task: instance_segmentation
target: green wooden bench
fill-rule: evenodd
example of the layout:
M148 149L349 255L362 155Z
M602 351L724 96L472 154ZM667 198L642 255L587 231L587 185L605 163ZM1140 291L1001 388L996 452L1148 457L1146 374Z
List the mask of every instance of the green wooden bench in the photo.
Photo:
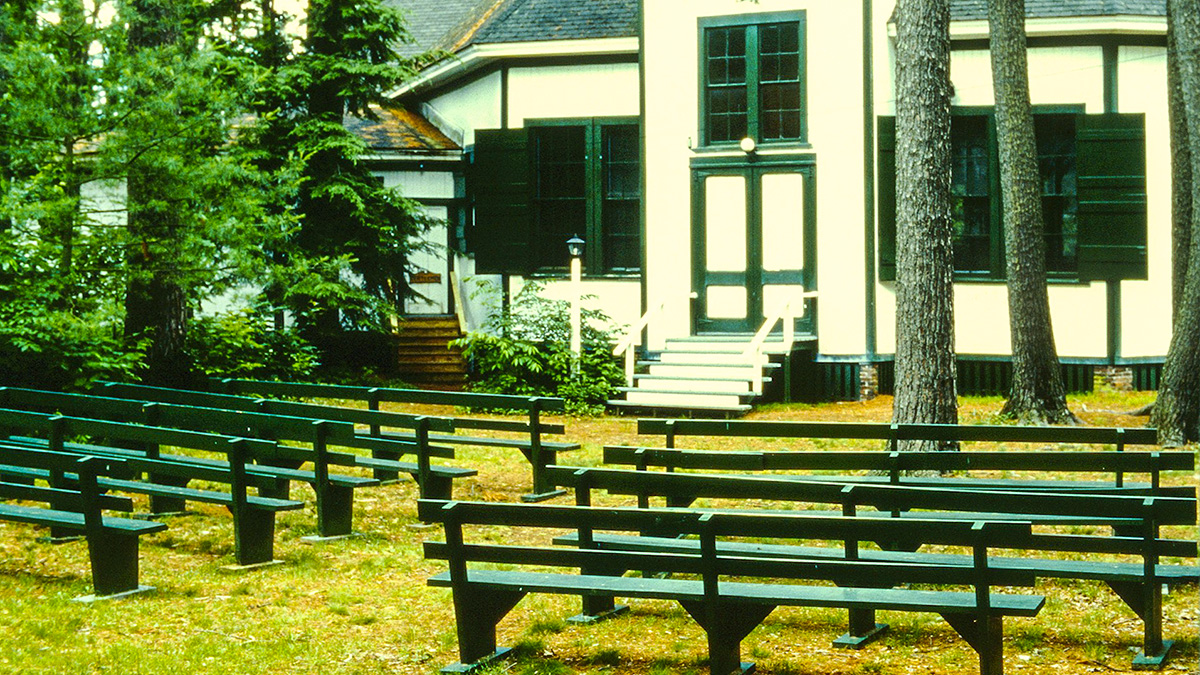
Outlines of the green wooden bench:
M1024 554L1059 552L1113 556L1109 559L1076 561L1020 557L998 559L992 566L1000 573L1007 569L1049 578L1103 580L1144 622L1144 650L1134 661L1140 667L1156 667L1164 663L1172 643L1162 639L1162 587L1200 582L1196 538L1172 539L1160 537L1161 525L1196 525L1196 498L1179 497L981 490L789 480L785 478L654 472L616 469L584 469L565 467L547 467L553 483L580 491L604 490L612 494L635 496L644 507L650 497L664 497L671 506L686 506L698 499L726 499L752 503L785 502L817 507L836 506L843 515L870 516L895 523L911 518L949 520L978 519L1032 522L1040 527L1019 550ZM641 533L651 538L608 537L603 545L634 550L663 547L669 550L690 544L663 539L674 534L651 528ZM878 561L913 561L925 559L928 554L915 553L923 543L892 536L879 541ZM850 638L839 641L840 646L857 646L877 633L873 616L858 611L851 616ZM1109 526L1115 534L1063 534L1041 528L1054 525ZM812 550L773 548L773 555L814 556ZM1191 564L1162 564L1162 557L1192 559ZM1120 562L1119 555L1140 557L1141 563ZM595 601L592 608L607 609L605 602ZM574 543L568 536L561 543Z
M320 423L325 429L324 445L369 450L373 457L352 453L326 452L327 463L339 466L363 468L393 476L398 472L411 474L425 497L441 499L450 499L453 480L478 475L475 469L431 464L431 457L454 458L454 449L428 443L428 429L447 428L448 422L442 418L401 415L397 418L412 419L419 435L416 442L358 434L352 421L313 409L329 407L292 404L287 406L295 415L278 412L269 413L101 396L52 392L0 386L0 405L69 412L78 415L164 425L222 433L248 435L283 441L313 442L313 425ZM304 449L289 448L296 459L285 461L303 463ZM340 482L350 480L359 483L366 479L359 477L336 476L333 480ZM399 461L393 458L405 454L416 454L416 462ZM377 413L383 419L392 420L393 413ZM312 482L300 474L292 480ZM280 452L288 452L286 445Z
M435 442L452 444L516 448L525 456L532 469L532 491L521 498L527 502L541 501L563 494L545 481L543 467L557 463L557 452L579 449L579 443L546 440L545 435L565 433L565 425L542 422L541 415L545 412L563 412L566 404L561 398L368 387L340 385L226 379L213 381L213 390L228 394L252 394L275 397L343 399L365 402L370 410L378 410L381 403L406 403L447 406L480 410L522 410L528 413L527 421L501 420L472 417L453 417L453 423L456 430L482 430L520 434L519 438L433 434L430 438ZM384 435L407 440L411 435L392 432ZM373 434L379 429L372 427Z
M130 476L99 476L96 483L102 489L150 496L152 512L165 513L182 511L188 501L221 505L230 510L234 527L235 559L240 566L258 565L274 561L274 539L276 512L303 509L303 502L247 494L250 487L273 486L275 476L254 475L251 461L272 459L278 450L272 442L173 429L69 417L53 414L0 409L0 429L21 434L36 434L45 437L45 448L55 452L83 453L120 458L122 467ZM85 447L65 442L64 438L83 435L103 438L110 442L132 442L151 447L167 446L218 453L226 456L225 461L201 462L192 457L160 454L151 457L140 451L90 444ZM23 448L42 446L40 439L10 433L8 441L0 441L0 467ZM61 484L71 478L51 469L43 469L27 476L41 478L52 485ZM229 485L229 492L189 487L193 480Z
M48 503L49 508L6 503L0 503L0 519L79 532L86 537L89 554L94 597L121 597L153 589L139 583L138 538L142 535L166 530L166 524L103 515L103 510L118 507L127 511L125 501L102 494L97 484L97 474L118 471L120 459L88 457L45 451L27 450L6 458L17 466L72 473L77 476L76 489L17 484L0 481L0 498Z
M938 613L978 652L982 675L1000 675L1003 671L1002 626L1005 616L1034 617L1045 603L1042 596L993 593L990 588L998 584L988 563L988 548L1023 541L1031 535L1029 523L953 522L914 519L896 523L868 519L774 514L725 514L682 511L434 501L421 500L418 514L424 521L444 523L445 542L425 542L425 557L449 561L449 571L430 578L429 585L452 588L461 660L442 672L468 672L506 653L496 645L495 625L528 593L635 597L678 601L707 633L710 670L715 675L752 672L753 664L740 661L740 642L778 606L867 608ZM884 536L912 537L972 548L972 564L957 565L864 562L856 558L859 543ZM773 540L826 540L841 546L846 556L838 560L763 559L731 552L718 544L728 537L752 537ZM576 549L464 542L464 526L476 525L575 530L580 544ZM637 532L652 527L699 537L696 551L634 552L592 546L595 530ZM473 563L578 569L579 573L478 569ZM879 587L908 583L968 585L974 592ZM629 568L661 573L698 575L698 580L622 575ZM832 582L834 586L798 582ZM728 581L731 576L755 581Z
M372 463L367 457L359 461L359 465L371 468L375 477L383 482L396 480L401 470L418 475L413 464L396 464L403 454L413 454L421 463L423 456L454 459L454 448L430 444L430 434L434 432L454 432L454 420L450 418L408 414L242 396L118 383L103 383L97 394L135 400L183 405L346 422L371 428L368 434L359 434L355 447L370 450L372 458L385 461ZM412 429L407 438L401 439L393 435L383 436L381 429L397 427ZM431 498L449 498L432 494Z
M246 436L274 441L293 441L311 444L311 448L277 445L271 464L259 463L247 470L250 475L274 477L275 487L260 490L260 495L288 500L290 481L301 481L311 485L316 497L318 539L346 536L352 533L353 507L353 490L378 485L380 481L370 477L330 473L330 466L360 466L364 458L357 455L330 451L329 447L357 442L353 424L341 422L135 401L123 399L12 388L0 388L0 405L25 409L66 412L72 415L194 430L236 436ZM440 497L449 495L449 476L440 476L427 466L416 469L428 468L425 489ZM305 463L312 463L312 470L300 470Z
M960 486L971 489L1014 489L1187 496L1194 495L1194 488L1162 486L1161 479L1163 471L1193 471L1195 464L1194 454L1186 452L1128 452L1059 450L1017 451L904 452L819 450L813 451L702 450L621 446L606 446L603 450L604 464L631 466L644 470L657 467L667 471L780 472L824 472L799 474L791 473L774 475L800 480L901 484L936 487ZM929 476L949 472L973 472L978 471L1051 473L1110 473L1112 481L1078 480L1050 478L1024 479ZM1133 483L1126 480L1128 474L1146 474L1149 482ZM870 472L866 475L850 475L845 472Z

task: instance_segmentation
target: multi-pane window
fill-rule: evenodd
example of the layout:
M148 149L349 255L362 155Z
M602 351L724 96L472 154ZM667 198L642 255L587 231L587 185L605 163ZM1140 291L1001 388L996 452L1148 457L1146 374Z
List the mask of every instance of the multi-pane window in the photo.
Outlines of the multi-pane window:
M638 125L629 123L589 120L582 122L544 123L529 128L533 167L532 217L533 221L532 255L535 268L563 268L569 263L565 242L575 234L587 240L585 267L590 272L618 273L638 270L640 266L640 216L641 176Z
M704 137L707 144L735 143L748 136L759 142L784 141L800 141L804 139L803 21L796 20L706 27L702 31L704 82L702 97Z
M994 125L989 115L955 115L952 120L952 217L955 272L985 276L1002 276L1004 263L1002 219L998 159L996 155ZM1078 245L1075 116L1071 114L1039 114L1034 116L1041 184L1047 271L1054 273L1070 273L1076 271Z

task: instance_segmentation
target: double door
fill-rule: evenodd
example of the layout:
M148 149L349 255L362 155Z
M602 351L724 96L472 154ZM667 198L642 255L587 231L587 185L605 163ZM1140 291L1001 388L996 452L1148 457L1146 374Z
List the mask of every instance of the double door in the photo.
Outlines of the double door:
M752 333L789 298L794 316L803 313L796 322L796 334L815 336L815 315L813 301L800 298L802 291L816 290L815 165L810 163L763 166L747 164L693 168L693 262L693 287L697 295L693 313L695 333Z

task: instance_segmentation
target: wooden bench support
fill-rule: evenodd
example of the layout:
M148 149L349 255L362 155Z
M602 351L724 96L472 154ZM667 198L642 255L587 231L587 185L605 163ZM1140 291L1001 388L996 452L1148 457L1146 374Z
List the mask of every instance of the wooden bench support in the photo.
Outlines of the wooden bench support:
M755 671L755 664L748 662L742 662L740 656L740 642L775 609L774 605L764 604L738 603L722 600L717 602L704 602L680 601L681 605L706 632L709 653L710 671L713 675L748 675Z
M941 615L954 630L978 653L980 661L980 675L1003 675L1002 627L1004 617L991 615L985 616L966 614L942 613Z
M496 643L496 626L527 593L522 592L479 588L463 585L455 586L454 597L456 622L459 645L460 662L443 668L441 672L452 673L471 672L507 655L509 648L498 649Z
M871 609L859 609L851 608L849 612L848 632L833 640L832 645L837 648L856 650L864 647L871 642L881 637L887 632L889 625L882 623L876 623L875 610Z
M1163 639L1161 611L1162 601L1162 585L1156 581L1142 582L1110 581L1106 584L1144 621L1143 650L1133 658L1133 669L1138 670L1161 669L1166 662L1170 651L1173 646L1173 641Z

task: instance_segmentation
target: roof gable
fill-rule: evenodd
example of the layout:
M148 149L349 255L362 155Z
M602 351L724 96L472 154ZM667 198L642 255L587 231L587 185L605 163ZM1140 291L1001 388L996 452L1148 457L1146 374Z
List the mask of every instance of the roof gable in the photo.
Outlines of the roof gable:
M1057 18L1103 16L1165 16L1166 0L1026 0L1026 13L1029 18ZM952 20L958 21L971 20L985 20L987 16L987 0L951 0L951 8Z

